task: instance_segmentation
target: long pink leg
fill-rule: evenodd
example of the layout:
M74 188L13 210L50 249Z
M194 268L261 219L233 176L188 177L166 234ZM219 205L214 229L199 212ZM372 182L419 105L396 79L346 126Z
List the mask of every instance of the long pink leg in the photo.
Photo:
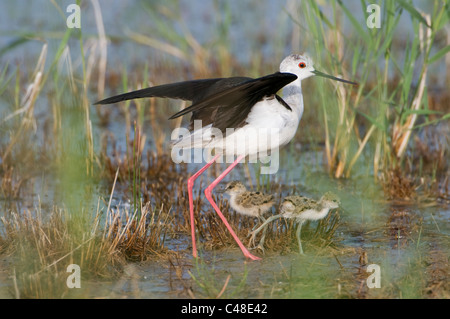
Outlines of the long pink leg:
M195 221L194 217L193 196L193 186L196 179L208 168L215 162L220 155L221 154L216 154L213 159L209 162L202 168L192 176L188 179L188 189L189 205L190 213L191 233L192 243L193 255L196 259L197 255L198 257L197 252L195 234Z
M214 208L216 212L219 216L239 246L245 256L253 260L261 260L261 258L255 256L250 253L242 243L237 236L216 204L212 198L212 191L217 184L241 161L245 156L241 155L212 183L205 189L205 194L208 200Z

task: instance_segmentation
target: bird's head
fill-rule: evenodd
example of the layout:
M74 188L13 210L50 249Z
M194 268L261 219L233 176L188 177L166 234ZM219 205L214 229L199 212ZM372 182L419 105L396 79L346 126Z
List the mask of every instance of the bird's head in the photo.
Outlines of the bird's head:
M306 54L301 55L299 54L291 54L282 61L280 65L280 72L285 73L291 73L297 75L300 80L305 79L314 75L311 71L314 71L313 62L311 58Z
M244 184L239 181L231 181L233 182L229 182L222 191L223 192L229 195L237 195L246 192L247 190Z
M315 75L346 83L354 85L358 85L357 83L341 79L324 73L319 71L314 68L312 59L306 54L291 54L282 61L280 65L280 72L285 73L291 73L296 75L301 80L302 80Z
M334 209L339 207L340 203L340 198L335 194L331 192L327 192L322 196L321 200L323 204L324 205L331 209Z

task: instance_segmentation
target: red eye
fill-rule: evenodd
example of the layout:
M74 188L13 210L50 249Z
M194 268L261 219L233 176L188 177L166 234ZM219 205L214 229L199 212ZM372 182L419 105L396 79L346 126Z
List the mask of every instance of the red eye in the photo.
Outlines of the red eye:
M307 65L303 62L300 62L299 65L300 68L305 68L306 66Z

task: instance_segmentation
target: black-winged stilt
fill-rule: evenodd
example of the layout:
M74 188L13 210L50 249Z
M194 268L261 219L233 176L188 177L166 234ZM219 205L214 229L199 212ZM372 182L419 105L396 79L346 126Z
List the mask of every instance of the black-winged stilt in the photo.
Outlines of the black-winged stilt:
M280 63L280 72L258 78L238 77L206 79L181 82L156 86L114 96L100 101L94 104L109 104L131 99L149 97L162 97L186 100L192 101L192 105L171 116L170 120L192 112L190 129L191 133L175 143L174 147L189 148L212 148L216 150L214 157L202 168L188 179L188 189L193 255L197 257L195 234L193 200L193 182L221 156L237 156L230 166L215 179L205 190L205 195L239 246L245 256L253 260L262 259L251 254L239 239L214 201L211 195L216 185L245 157L273 151L288 143L294 136L303 112L303 102L301 84L301 80L316 75L355 85L356 83L330 76L314 69L312 60L306 55L291 54ZM225 136L218 136L217 132L226 133L228 129L232 129L232 133ZM195 129L195 121L201 121L200 128ZM271 136L261 138L260 130ZM283 98L276 94L283 87Z

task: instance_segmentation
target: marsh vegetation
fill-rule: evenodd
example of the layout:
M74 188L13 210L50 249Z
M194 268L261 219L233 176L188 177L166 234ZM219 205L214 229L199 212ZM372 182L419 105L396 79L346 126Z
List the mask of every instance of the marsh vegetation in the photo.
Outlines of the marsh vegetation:
M19 31L4 28L0 51L0 298L449 298L449 234L450 70L449 9L446 1L381 1L381 29L366 27L366 1L317 1L307 0L263 3L212 1L207 6L179 1L137 1L128 6L105 7L103 3L81 1L84 16L82 29L65 28L65 9L53 0L43 4L51 15L24 22ZM203 190L227 164L217 164L200 178L195 187L196 228L200 244L200 258L191 257L189 216L186 180L202 163L176 164L171 159L170 136L173 129L185 124L187 119L168 121L168 117L186 106L185 102L151 98L105 106L92 106L95 101L108 96L149 86L190 79L239 75L255 77L275 72L286 53L306 51L313 57L319 70L359 81L357 89L320 79L303 80L305 111L294 140L280 152L280 171L273 175L259 175L259 164L242 165L224 181L241 180L248 188L275 194L275 215L284 196L299 194L316 198L331 190L341 198L341 206L321 221L306 223L301 234L306 256L298 255L295 222L279 218L268 231L261 262L246 262L226 228L205 199ZM235 214L224 196L216 194L215 199L243 243L258 220ZM66 283L70 263L81 266L82 289L69 289ZM381 288L370 289L366 284L368 264L381 266ZM13 17L21 3L2 4ZM48 28L34 28L43 20L48 20Z

